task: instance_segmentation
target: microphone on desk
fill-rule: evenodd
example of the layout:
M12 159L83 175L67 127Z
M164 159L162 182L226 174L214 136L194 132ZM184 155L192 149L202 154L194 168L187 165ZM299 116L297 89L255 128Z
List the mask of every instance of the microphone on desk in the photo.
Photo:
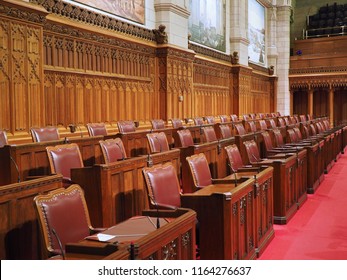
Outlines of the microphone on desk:
M119 143L116 142L115 144L117 145L120 151L122 156L122 160L126 159L125 158L125 156L123 150L119 144Z
M235 187L237 187L237 171L229 164L230 167L234 174L235 180Z
M67 137L65 137L64 140L64 144L68 144L69 142L69 141Z
M54 228L52 228L52 232L53 234L56 238L58 242L58 243L61 253L63 260L65 260L65 255L61 241L57 233Z
M17 172L17 177L18 175L17 180L17 182L20 183L21 181L20 173L19 168L17 164L11 155L10 154L10 159L13 163Z
M154 138L158 141L159 147L159 151L162 152L162 146L160 141L157 136L154 136Z

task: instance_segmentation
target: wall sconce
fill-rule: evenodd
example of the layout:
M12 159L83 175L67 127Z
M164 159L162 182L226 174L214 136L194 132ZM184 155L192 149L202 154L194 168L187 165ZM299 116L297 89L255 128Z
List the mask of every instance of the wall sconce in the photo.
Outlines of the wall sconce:
M182 96L184 95L179 95L178 97L178 101L181 102L183 102L184 97Z

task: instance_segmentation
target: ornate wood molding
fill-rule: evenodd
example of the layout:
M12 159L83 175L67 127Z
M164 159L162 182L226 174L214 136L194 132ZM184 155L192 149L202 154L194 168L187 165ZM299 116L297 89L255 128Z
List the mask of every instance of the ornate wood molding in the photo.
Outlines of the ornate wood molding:
M194 51L199 54L214 58L219 60L226 61L230 63L231 63L232 59L232 56L230 55L224 54L220 52L198 45L195 44L189 41L188 48Z
M69 3L64 2L60 0L52 0L48 1L44 0L30 0L30 2L40 5L45 8L48 12L77 21L90 25L93 25L99 27L104 28L131 36L139 38L150 41L155 41L155 35L152 30L141 27L140 26L121 21L117 19L76 6Z

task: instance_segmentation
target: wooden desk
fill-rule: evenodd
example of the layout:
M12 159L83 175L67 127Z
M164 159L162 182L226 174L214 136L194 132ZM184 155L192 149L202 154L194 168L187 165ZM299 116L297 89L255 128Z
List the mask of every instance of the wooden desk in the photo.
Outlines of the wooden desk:
M93 226L100 227L108 227L125 220L133 216L141 214L142 210L148 208L148 199L146 187L142 171L143 168L150 165L168 162L172 162L179 174L180 165L179 161L180 149L174 149L166 152L152 154L148 156L140 156L126 159L109 164L97 164L91 167L71 169L71 175L72 181L80 185L84 190L87 203L90 210L90 215Z
M106 233L137 234L140 232L145 236L131 237L123 237L123 240L119 239L120 242L117 251L106 256L76 253L69 253L67 247L67 259L95 259L118 260L125 260L130 259L129 247L130 241L133 241L138 249L136 259L161 260L182 260L195 259L195 240L196 214L193 210L180 208L172 211L168 210L152 211L146 211L143 213L147 217L142 217L134 219L130 219L110 228ZM165 221L158 230L152 225L159 213L160 221ZM152 223L147 216L151 217ZM87 241L90 246L91 241ZM96 248L99 245L95 244Z
M28 176L37 176L50 175L50 168L47 154L46 147L64 144L63 139L58 141L51 141L13 145L7 145L0 149L0 185L5 185L17 182L19 177L21 181L25 181ZM95 153L98 148L99 150L99 142L102 138L102 136L95 137L86 137L69 139L69 143L76 143L79 147L83 160L85 166L92 166L95 162ZM16 163L19 167L17 172Z
M286 224L293 216L297 212L298 206L298 192L299 194L297 179L297 159L296 155L291 155L287 154L284 158L270 159L265 160L252 164L256 166L265 165L272 166L274 169L273 173L274 175L273 191L274 203L274 223L279 224Z
M236 184L220 184L207 186L193 193L181 195L182 207L190 208L196 211L199 224L200 248L200 255L201 259L209 260L218 259L255 259L256 255L255 244L256 236L255 223L255 211L256 205L254 197L254 179L248 179L246 178L243 183Z
M180 148L180 158L182 169L182 188L184 193L190 193L196 191L193 179L188 162L187 162L186 158L195 154L204 153L208 161L212 178L222 178L226 176L230 173L228 166L228 159L227 154L224 148L225 147L234 143L234 138L230 138L226 139L222 139L218 141L210 142L201 144L197 144L192 146Z
M8 259L21 260L38 259L42 259L41 251L40 232L36 212L34 207L33 200L36 195L48 192L62 187L62 176L58 175L43 177L38 179L2 186L0 188L0 211L1 215L0 222L0 260Z

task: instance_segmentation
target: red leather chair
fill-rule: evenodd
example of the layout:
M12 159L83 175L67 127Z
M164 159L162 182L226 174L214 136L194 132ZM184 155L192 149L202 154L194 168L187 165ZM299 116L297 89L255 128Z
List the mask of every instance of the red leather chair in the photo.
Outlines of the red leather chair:
M89 136L103 136L107 135L107 131L106 127L104 123L89 123L86 125L89 133Z
M206 116L204 117L207 123L210 124L214 124L215 122L215 118L212 116Z
M257 131L256 125L254 121L252 120L247 122L246 121L248 128L248 132L253 133Z
M219 125L220 132L223 139L230 138L232 137L232 133L230 128L229 125L221 125L223 124Z
M202 117L195 117L194 119L193 117L194 124L197 125L203 125L204 123L204 121Z
M228 157L228 161L230 165L232 171L237 172L240 168L244 167L244 166L240 152L236 144L231 144L233 145L226 146L225 149Z
M181 119L171 119L171 121L173 128L179 128L183 127L183 123Z
M66 189L62 188L57 189L46 194L39 195L34 198L34 202L43 238L43 241L45 249L45 257L49 258L56 255L61 255L64 259L65 247L66 243L73 243L81 241L86 237L102 230L93 228L91 225L89 214L83 191L79 185L74 184Z
M122 140L119 138L113 138L115 139L100 140L99 143L103 154L104 162L107 164L118 161L118 160L122 160L126 158L126 153Z
M261 162L262 160L260 156L259 149L255 141L253 140L249 140L251 141L245 141L244 143L246 150L249 161L252 164L257 162Z
M231 116L230 114L231 121L234 122L238 121L238 116L234 114L232 114Z
M0 148L8 144L7 135L5 131L0 130Z
M38 142L51 141L58 140L60 139L58 131L59 130L55 127L45 127L41 128L31 128L30 130L32 137L33 142Z
M226 115L221 115L219 116L220 118L221 123L224 123L229 121L228 118L228 116Z
M66 144L54 146L50 146L46 147L48 157L50 165L51 173L54 174L62 174L63 176L65 185L71 184L71 168L80 168L84 166L81 154L78 145L74 143L70 144Z
M117 124L119 132L122 133L135 132L136 130L135 122L133 121L118 121Z
M202 127L203 132L206 142L211 142L216 141L218 140L214 129L212 126Z
M152 121L151 119L152 128L155 129L161 129L165 128L165 122L161 119L153 119Z
M246 131L242 123L235 123L234 126L236 130L238 135L242 135L246 134Z
M300 121L302 122L306 122L307 121L306 116L307 115L300 115Z
M269 123L271 127L272 129L273 127L273 129L277 127L274 119L269 119Z
M260 121L259 119L259 126L260 130L267 130L267 125L265 120L261 119Z
M243 120L246 121L251 120L251 119L250 115L246 114L243 115Z
M278 118L278 121L279 127L285 127L286 126L286 122L285 121L283 118Z
M180 187L178 179L176 170L171 162L163 164L155 165L151 167L144 167L143 172L147 189L150 207L156 209L175 209L181 207L180 192Z
M186 147L194 145L194 141L191 133L189 129L182 129L184 130L179 130L177 131L179 138L181 147Z
M193 179L195 187L197 188L201 188L212 184L213 182L207 159L204 153L200 153L187 157L186 159L188 162Z
M146 135L148 140L149 145L151 152L152 153L170 151L168 141L165 133L163 132L153 132L155 133L150 133Z

